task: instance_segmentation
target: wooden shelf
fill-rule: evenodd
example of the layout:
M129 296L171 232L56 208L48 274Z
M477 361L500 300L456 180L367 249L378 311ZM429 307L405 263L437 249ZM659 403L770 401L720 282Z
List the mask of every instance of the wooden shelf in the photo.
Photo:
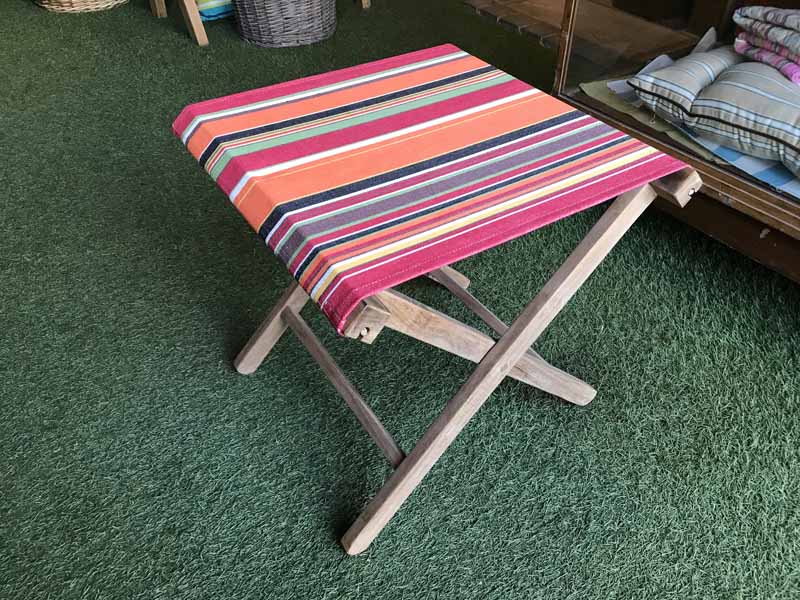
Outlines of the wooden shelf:
M574 42L574 52L583 59L598 64L607 64L616 62L637 63L645 62L661 54L684 53L694 47L698 40L697 35L684 31L677 31L611 7L609 2L586 1L581 4L580 13L581 29L576 31ZM520 30L537 36L546 44L556 48L560 35L564 4L563 0L464 0L480 12L487 14Z

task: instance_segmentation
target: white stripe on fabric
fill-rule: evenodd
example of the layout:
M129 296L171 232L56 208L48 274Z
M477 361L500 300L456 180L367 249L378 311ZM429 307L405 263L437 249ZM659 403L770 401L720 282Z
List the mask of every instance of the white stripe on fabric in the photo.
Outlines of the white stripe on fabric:
M510 75L498 70L486 73L443 86L415 93L405 97L388 100L366 107L354 109L335 115L326 117L261 134L248 136L237 140L222 142L206 162L205 168L210 173L226 152L250 145L292 134L306 131L378 112L451 92L458 89L506 77L507 82L513 80ZM238 130L231 129L223 135L228 135L252 129L251 125ZM212 137L202 150L202 154L218 139ZM364 98L364 100L377 98L385 94ZM332 108L338 108L343 105L339 105ZM410 88L404 88L400 91Z
M548 132L559 127L563 127L565 122L551 127L505 143L465 156L395 179L389 180L383 183L324 201L288 212L282 216L268 234L265 241L268 241L280 227L287 218L307 211L356 196L374 191L384 187L392 186L412 178L422 176L433 171L445 168L455 163L473 159L482 155L500 150L505 147L525 141ZM543 141L542 143L549 143L603 124L597 120L585 125ZM460 169L423 182L418 185L428 185L454 175L462 173L466 169ZM536 146L526 146L513 153L503 154L493 161L500 160L515 156L521 152L527 151ZM589 115L584 115L570 122L574 123L590 119ZM404 192L419 186L412 188L403 188L397 192ZM375 200L385 198L385 194L374 198Z
M638 162L621 170L614 170L606 176L574 188L567 185L568 189L534 205L527 203L520 207L491 219L445 237L412 249L399 255L372 265L342 277L329 291L325 292L325 299L315 298L319 303L320 307L324 307L326 301L333 294L340 284L350 276L354 276L432 246L449 240L479 228L488 226L493 223L529 209L533 206L540 206L568 194L597 183L606 179L647 163L663 156L652 148L646 147L623 158L628 159L653 152L655 156L643 162ZM486 213L513 202L524 202L524 198L546 195L548 188L557 188L559 184L563 184L580 176L587 175L586 179L592 178L590 174L624 159L620 159L599 165L593 169L579 173L568 179L559 181L523 196L511 199L500 205L494 206L447 223L433 229L424 231L388 246L382 246L378 251L384 251L394 245L412 243L415 238L430 236L434 232L459 223L479 219L482 213ZM336 268L341 272L347 269L346 265L371 253L366 252L335 264L330 267L311 290L309 296L315 297L320 287L328 278L332 270Z
M398 221L402 221L407 220L417 214L423 212L436 208L447 203L460 201L464 196L483 193L490 188L495 186L504 184L518 175L514 175L489 184L487 184L453 198L443 199L438 202L402 215L382 223L388 225ZM598 145L602 145L609 142L603 142L603 144L597 144L597 137L592 140L587 141L585 140L572 146L560 149L543 158L552 158L553 155L562 153L571 150L580 145L594 142L596 144L590 150ZM325 241L324 243L336 242L357 232L353 231ZM305 247L309 248L309 254L318 248L320 244L314 244L310 246L306 242ZM543 169L556 163L564 159L559 159L542 165L538 168ZM621 132L616 132L616 137L611 139L619 139L619 137L625 137L625 134ZM299 267L292 272L293 276L297 277L299 271ZM352 225L359 225L363 224L363 220ZM280 247L276 245L275 252L279 251ZM463 170L453 173L455 174L463 172ZM399 191L404 192L409 191L405 189ZM520 167L517 167L509 170L515 170ZM365 220L370 220L373 216ZM359 231L363 231L363 226ZM283 238L285 240L289 234ZM506 156L501 157L506 159ZM477 167L473 166L471 169Z
M319 160L350 152L358 149L436 126L512 102L526 97L544 95L541 91L531 87L531 89L468 109L384 134L314 154L309 155L260 169L246 172L230 193L230 197L233 202L244 187L252 178L268 175Z
M210 113L204 114L194 118L181 136L181 140L185 143L200 123L210 119L234 115L243 112L264 108L312 96L331 92L343 88L368 82L374 80L429 66L470 55L462 51L454 53L376 73L369 75L347 80L326 86L307 90L287 96L280 97Z

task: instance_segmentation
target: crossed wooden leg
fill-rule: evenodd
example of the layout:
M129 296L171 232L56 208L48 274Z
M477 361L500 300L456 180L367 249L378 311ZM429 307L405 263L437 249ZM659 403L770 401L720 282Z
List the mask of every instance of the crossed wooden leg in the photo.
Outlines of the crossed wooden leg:
M200 46L207 46L209 41L195 0L177 0L186 24L193 39Z
M377 444L393 467L397 467L406 456L335 362L323 345L302 318L299 313L308 300L308 295L297 283L293 281L236 358L233 363L237 371L243 374L252 374L260 365L286 330L290 327L312 356L318 363L355 415L362 426Z
M177 0L187 27L192 37L197 44L201 46L205 46L209 43L205 29L195 0ZM150 0L150 6L152 14L157 17L162 18L167 17L166 0Z
M395 290L386 290L375 295L366 302L361 313L352 318L344 334L371 344L384 326L478 364L495 343L493 338L459 321L414 300ZM596 391L584 382L548 363L534 351L528 349L507 375L577 405L586 405L595 397ZM496 321L497 331L501 336L507 327L485 307L487 320ZM431 278L436 279L439 273L434 273Z
M683 206L700 184L695 172L690 172L660 180L619 196L550 280L509 327L503 323L467 291L469 280L456 271L446 267L431 273L430 277L448 288L501 336L497 342L488 336L393 290L384 291L367 300L350 320L345 334L371 344L383 328L388 327L478 363L477 368L428 429L409 455L405 456L299 315L308 298L298 285L293 283L236 359L236 369L243 373L253 373L286 329L291 328L321 366L367 431L396 470L341 539L347 554L359 554L366 549L505 377L516 378L577 404L587 404L596 393L590 386L547 363L529 348L655 198L656 192Z
M359 554L367 548L478 410L569 300L657 195L649 185L622 195L610 207L562 266L486 355L467 381L449 402L412 451L341 539L347 554Z
M166 4L165 0L150 0L150 5L151 11L154 16L161 18L167 17L167 13Z

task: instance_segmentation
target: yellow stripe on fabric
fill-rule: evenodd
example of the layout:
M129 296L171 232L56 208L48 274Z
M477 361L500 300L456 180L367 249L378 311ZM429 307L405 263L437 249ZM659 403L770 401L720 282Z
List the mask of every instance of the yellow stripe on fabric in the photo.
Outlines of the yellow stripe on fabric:
M457 90L465 90L464 94L484 87L480 84L497 85L513 80L503 72L495 71L445 86L422 92L402 98L388 101L378 104L282 129L219 144L206 163L206 169L213 175L217 164L222 158L225 153L243 147L254 146L254 152L262 149L258 144L274 139L283 137L288 138L287 143L300 140L293 139L292 136L308 130L319 129L321 135L330 132L323 129L327 126L377 113L405 105L412 105L416 102L429 98L435 98L439 96L444 100L451 98L448 94ZM352 126L356 126L362 123L354 121ZM415 106L408 106L410 111ZM495 83L490 83L494 80L499 80ZM377 118L384 118L378 114Z
M659 151L649 146L588 170L579 173L519 197L465 216L393 243L350 258L331 266L312 291L311 296L317 302L333 280L341 273L410 247L422 244L429 240L484 219L513 209L521 205L600 175L610 172Z

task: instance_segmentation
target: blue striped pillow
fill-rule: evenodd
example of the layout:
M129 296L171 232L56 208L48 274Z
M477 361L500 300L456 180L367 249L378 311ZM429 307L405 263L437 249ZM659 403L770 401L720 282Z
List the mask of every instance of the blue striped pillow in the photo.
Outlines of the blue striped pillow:
M787 168L800 177L800 87L788 81L779 71L764 63L748 62L729 68L697 96L686 124L697 133L718 143L758 157L781 161Z
M196 0L201 17L204 21L213 20L227 17L233 15L233 6L231 0Z
M637 75L628 81L644 104L656 113L672 123L685 124L692 105L699 92L714 81L720 73L732 65L739 63L742 59L730 46L707 52L691 54L681 59L670 66L650 73Z

